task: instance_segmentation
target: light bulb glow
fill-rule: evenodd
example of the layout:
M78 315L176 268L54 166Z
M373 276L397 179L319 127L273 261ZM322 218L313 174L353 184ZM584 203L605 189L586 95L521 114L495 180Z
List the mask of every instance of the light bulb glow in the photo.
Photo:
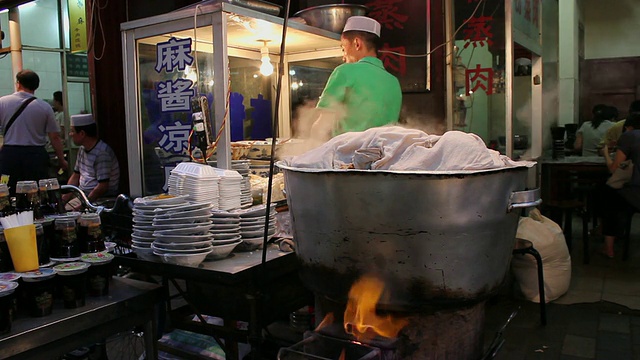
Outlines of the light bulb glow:
M270 61L268 49L265 45L264 47L261 48L261 60L260 73L265 76L269 76L274 73L273 72L274 70L273 66Z

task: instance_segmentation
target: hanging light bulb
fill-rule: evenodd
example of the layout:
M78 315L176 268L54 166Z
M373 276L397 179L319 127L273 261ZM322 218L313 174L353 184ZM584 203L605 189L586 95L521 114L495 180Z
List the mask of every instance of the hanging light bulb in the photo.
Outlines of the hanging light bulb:
M269 75L273 74L274 69L273 66L270 61L268 48L266 45L267 41L264 41L264 45L261 49L261 60L260 73L265 76L269 76Z

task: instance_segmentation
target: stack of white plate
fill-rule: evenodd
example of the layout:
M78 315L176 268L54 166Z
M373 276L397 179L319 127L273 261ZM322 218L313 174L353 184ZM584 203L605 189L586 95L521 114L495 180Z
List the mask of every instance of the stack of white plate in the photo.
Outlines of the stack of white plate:
M242 242L240 232L240 215L221 210L215 210L211 212L211 218L213 223L213 227L210 231L210 233L213 237L212 245L214 250L206 257L209 259L221 259L226 257Z
M237 171L214 168L219 177L218 187L219 191L219 210L232 210L241 208L241 185L244 180L242 176Z
M170 208L157 208L154 213L153 224L154 230L153 235L155 239L151 246L154 254L159 256L166 262L180 265L195 266L201 263L212 250L211 242L213 237L208 233L213 226L210 214L213 207L212 203L206 202L194 202Z
M191 162L185 162L177 165L171 172L168 180L169 194L178 195L188 195L188 199L195 202L208 202L212 204L214 208L218 208L219 192L219 187L218 185L219 177L214 168L208 165Z
M245 209L232 212L240 216L240 233L243 244L243 249L248 250L253 250L263 245L265 228L266 205L258 205ZM268 239L272 238L276 231L275 216L276 212L274 207L272 205L268 218L268 225L267 229Z
M250 160L232 160L231 169L236 171L243 177L243 181L241 184L241 193L240 197L241 203L241 207L244 208L250 207L253 203L253 198L251 193L250 170ZM214 167L217 167L217 161L208 161L208 164Z
M132 249L140 258L149 259L153 257L151 245L155 239L153 232L155 228L153 224L156 209L167 209L189 204L186 200L186 196L176 196L161 194L134 199L133 208L133 222L132 245Z

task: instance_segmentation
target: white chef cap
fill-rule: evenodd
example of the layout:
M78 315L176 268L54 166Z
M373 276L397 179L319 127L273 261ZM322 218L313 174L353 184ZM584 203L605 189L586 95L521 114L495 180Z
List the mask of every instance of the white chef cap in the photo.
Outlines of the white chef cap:
M347 19L343 32L350 31L362 31L372 33L380 37L381 26L379 22L372 18L364 16L352 16Z
M92 114L79 114L77 115L72 115L70 121L71 119L71 126L77 127L82 126L90 125L95 123L95 121Z

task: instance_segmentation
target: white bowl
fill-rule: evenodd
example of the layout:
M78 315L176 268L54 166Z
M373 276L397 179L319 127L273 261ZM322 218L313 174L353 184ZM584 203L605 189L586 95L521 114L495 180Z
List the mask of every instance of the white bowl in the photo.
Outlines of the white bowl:
M131 245L132 251L136 254L138 258L145 260L153 260L157 257L153 254L153 249L149 248L140 247L134 244L135 245Z
M175 168L171 170L171 174L178 174L190 176L200 178L217 178L218 176L214 168L208 165L191 162L185 162L178 164Z
M156 254L161 258L163 262L176 265L196 267L200 265L211 251L210 249L209 251L196 254L174 254L176 253L168 254Z
M197 252L209 249L212 245L212 240L207 240L205 241L188 242L178 243L173 243L175 242L168 243L160 241L155 241L151 246L154 250L158 250L166 252L184 252L186 253Z
M199 241L203 241L212 240L213 235L208 233L201 235L164 235L160 234L156 235L155 239L161 242L168 243L172 242L175 243L186 243Z
M210 259L216 260L226 258L238 245L242 243L242 239L228 244L217 245L213 247L212 251L205 258Z

